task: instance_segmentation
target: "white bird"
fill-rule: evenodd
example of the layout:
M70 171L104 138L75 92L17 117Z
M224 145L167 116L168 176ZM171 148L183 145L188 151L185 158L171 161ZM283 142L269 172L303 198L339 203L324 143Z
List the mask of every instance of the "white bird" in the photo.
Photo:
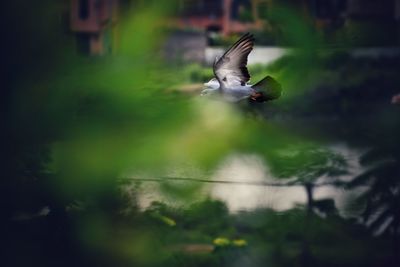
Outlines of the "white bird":
M254 38L252 34L246 33L224 53L222 57L216 58L213 66L213 70L215 78L204 84L207 88L201 92L201 95L218 94L228 101L237 102L243 99L249 99L252 101L263 102L275 99L280 97L282 89L280 84L270 76L267 76L256 84L252 85L248 84L250 77L247 67L247 59L254 46Z

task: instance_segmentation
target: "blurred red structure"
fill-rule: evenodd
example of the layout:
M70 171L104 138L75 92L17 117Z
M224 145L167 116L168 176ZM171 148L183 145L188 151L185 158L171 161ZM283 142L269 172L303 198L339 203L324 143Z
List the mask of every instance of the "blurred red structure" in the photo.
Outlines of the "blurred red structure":
M361 44L370 43L379 45L383 43L389 44L400 43L400 0L293 0L289 1L273 0L177 0L179 12L175 17L169 21L170 26L179 29L192 29L202 32L216 32L225 36L236 33L263 31L274 32L274 27L268 17L268 12L283 2L292 5L302 13L305 19L315 26L315 29L328 37L333 36L333 32L342 29L349 29L351 38L359 40ZM143 3L143 0L69 0L70 4L70 30L76 35L78 50L85 54L98 55L111 53L115 44L116 27L120 7L119 2ZM364 36L353 35L352 31L359 31L364 31Z
M175 21L175 25L180 28L188 28L199 29L207 31L215 31L220 32L224 35L262 29L263 27L263 20L260 19L258 7L262 4L266 6L271 6L274 0L192 0L179 0L179 7L181 15ZM239 20L240 13L244 13L248 12L247 21Z
M118 18L118 0L70 0L70 28L76 35L78 49L85 54L98 55L106 54L111 52L113 44L114 27Z
M304 17L311 21L319 31L328 31L337 29L341 27L347 27L351 24L368 21L372 23L391 22L399 31L400 17L400 0L294 0L290 1L268 0L179 0L180 16L176 18L175 25L181 28L190 28L208 31L217 31L225 35L233 33L240 33L248 31L260 30L271 27L267 17L268 11L272 9L283 2L285 2L297 8L303 13Z

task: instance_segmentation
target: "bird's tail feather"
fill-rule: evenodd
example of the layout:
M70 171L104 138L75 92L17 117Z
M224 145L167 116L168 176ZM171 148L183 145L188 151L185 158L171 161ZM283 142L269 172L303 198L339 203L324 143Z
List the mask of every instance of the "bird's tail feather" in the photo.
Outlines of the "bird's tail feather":
M271 76L267 76L261 80L252 86L252 87L256 92L249 98L253 101L260 102L264 102L276 99L280 97L281 96L282 88L280 84L273 78Z

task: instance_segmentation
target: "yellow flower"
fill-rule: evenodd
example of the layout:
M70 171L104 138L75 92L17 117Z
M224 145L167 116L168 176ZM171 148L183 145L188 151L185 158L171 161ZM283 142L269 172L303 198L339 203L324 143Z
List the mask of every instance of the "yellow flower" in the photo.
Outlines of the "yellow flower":
M230 245L230 240L226 238L222 237L219 237L213 240L213 244L216 246L222 247Z
M247 241L243 239L236 239L232 241L233 245L237 247L242 247L247 246Z

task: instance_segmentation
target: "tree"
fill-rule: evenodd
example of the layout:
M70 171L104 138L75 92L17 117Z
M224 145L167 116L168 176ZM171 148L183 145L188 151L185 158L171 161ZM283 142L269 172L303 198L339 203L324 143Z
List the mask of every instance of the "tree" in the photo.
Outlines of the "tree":
M280 178L290 179L287 185L300 185L304 187L307 198L307 209L310 213L316 205L313 195L315 187L329 185L338 185L342 182L337 178L347 173L347 164L345 160L342 156L327 149L308 144L299 144L301 145L290 146L285 149L277 151L276 155L271 159L270 164L273 174Z
M273 173L280 178L290 179L287 185L300 185L304 187L307 197L307 215L305 219L304 231L305 235L302 244L301 252L299 256L299 261L301 266L310 266L315 265L315 259L311 251L309 237L310 239L311 221L314 208L328 206L330 210L335 210L334 205L326 205L327 200L323 200L321 206L314 200L313 193L316 186L331 185L341 184L341 181L337 179L340 175L347 173L346 168L347 165L345 159L340 155L333 152L328 149L305 143L292 146L277 152L270 162L270 165ZM324 181L316 183L320 180ZM329 203L333 202L330 199ZM321 211L326 212L326 210Z

